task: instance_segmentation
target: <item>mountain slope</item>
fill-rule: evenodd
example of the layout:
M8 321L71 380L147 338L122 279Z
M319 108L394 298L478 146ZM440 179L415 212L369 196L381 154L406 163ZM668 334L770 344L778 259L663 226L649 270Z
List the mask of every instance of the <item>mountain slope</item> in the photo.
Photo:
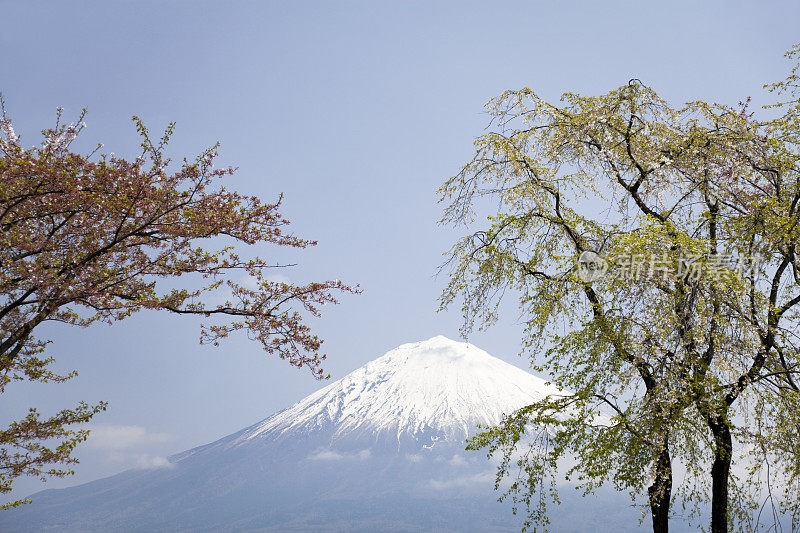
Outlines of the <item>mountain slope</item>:
M34 504L0 515L0 529L20 531L455 531L519 531L521 521L510 513L510 506L498 504L493 490L494 468L481 453L464 453L465 439L475 431L476 425L496 425L504 415L557 390L537 377L493 357L472 345L436 336L426 341L402 345L271 417L220 440L170 457L170 468L128 472L68 489L43 491L33 496ZM595 531L615 522L577 512L570 522L570 531Z
M441 445L446 442L462 444L478 425L497 425L504 415L548 394L557 394L558 390L541 379L490 355L471 344L453 341L440 335L426 341L402 345L314 393L292 406L238 433L205 447L176 455L172 459L178 461L207 448L227 448L254 445L264 441L301 440L311 437L326 446L377 446L402 450Z

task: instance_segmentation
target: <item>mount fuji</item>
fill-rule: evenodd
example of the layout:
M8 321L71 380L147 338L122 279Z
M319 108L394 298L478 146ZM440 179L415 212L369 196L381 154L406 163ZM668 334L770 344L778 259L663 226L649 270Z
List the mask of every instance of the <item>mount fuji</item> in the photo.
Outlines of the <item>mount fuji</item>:
M314 393L294 405L230 436L170 457L168 468L129 471L72 488L42 491L32 496L34 503L0 514L0 531L32 531L520 531L522 519L512 514L510 505L498 503L494 485L495 467L482 452L464 452L465 441L480 426L497 425L505 415L559 390L544 381L473 346L438 336L426 341L404 344ZM568 497L563 515L570 531L627 530L636 528L635 514L628 509ZM586 512L588 504L603 510L602 519ZM619 509L618 518L610 510Z

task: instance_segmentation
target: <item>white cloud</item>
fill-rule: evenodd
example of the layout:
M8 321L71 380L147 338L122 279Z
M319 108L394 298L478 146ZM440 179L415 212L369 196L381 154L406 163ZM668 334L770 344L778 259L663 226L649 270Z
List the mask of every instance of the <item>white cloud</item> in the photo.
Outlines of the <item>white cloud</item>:
M89 428L91 432L87 441L88 446L100 451L106 461L117 463L127 468L146 469L171 468L175 466L165 457L151 451L154 446L173 440L173 436L165 433L151 433L145 427L136 425L96 425ZM146 449L150 448L151 453L144 453L142 448Z
M308 456L308 459L313 460L330 461L348 459L366 460L372 458L372 453L370 449L363 449L356 453L339 453L329 449L320 449Z
M345 457L338 453L331 450L321 450L311 454L309 457L310 460L321 460L325 461L334 460L339 460Z
M359 451L357 455L359 459L364 460L371 458L372 453L370 449L366 449Z
M455 466L463 466L467 464L466 460L463 456L459 454L456 454L448 461L450 465Z
M472 475L459 477L444 480L442 481L433 479L429 480L429 486L436 490L446 490L455 488L470 487L481 485L493 484L495 477L494 472L484 472Z
M422 461L423 457L421 454L406 454L406 457L410 462L414 463L418 463Z
M167 457L144 454L136 456L136 468L141 469L154 469L173 468L175 465L169 462Z
M105 450L121 450L146 445L166 442L172 439L172 436L164 433L151 433L147 431L145 427L136 425L97 425L90 428L91 432L87 440L87 445L93 448Z

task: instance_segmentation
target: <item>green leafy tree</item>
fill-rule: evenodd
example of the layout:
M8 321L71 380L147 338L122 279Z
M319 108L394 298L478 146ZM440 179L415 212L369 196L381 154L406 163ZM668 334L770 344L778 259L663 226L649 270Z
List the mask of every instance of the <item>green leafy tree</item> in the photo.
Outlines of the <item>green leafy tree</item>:
M527 528L547 525L548 503L559 501L555 480L563 475L587 493L606 483L637 498L646 495L654 531L667 532L672 502L677 500L695 522L704 506L711 505L710 529L715 532L758 527L766 505L775 521L782 513L790 515L793 528L800 526L800 437L800 366L797 343L800 266L796 251L800 234L800 145L795 71L774 89L791 94L779 119L757 121L744 103L734 107L697 101L675 108L637 80L598 97L564 94L559 104L548 103L529 89L505 92L487 105L494 130L477 139L474 158L439 189L446 206L443 223L466 224L472 230L451 249L451 279L441 298L442 309L461 299L465 336L472 328L492 325L504 294L516 294L525 329L523 347L537 369L566 391L526 407L473 438L469 447L501 456L497 487L509 476L504 495L528 510ZM482 228L474 228L476 216L497 205ZM685 472L676 484L675 468Z
M270 203L226 189L220 182L234 170L214 167L215 147L171 170L163 151L174 126L155 144L139 118L133 118L142 140L140 157L132 161L113 156L83 156L69 149L84 125L60 124L44 132L44 143L27 149L22 145L4 109L0 121L0 393L14 381L64 382L76 373L61 375L50 370L49 340L34 336L42 324L57 322L82 328L98 322L112 324L145 309L208 318L201 328L201 342L215 345L234 332L243 331L264 349L298 367L308 367L315 377L323 378L321 342L304 321L304 316L319 316L323 305L336 303L335 293L360 291L337 280L298 285L270 279L271 268L287 267L256 257L240 258L240 251L246 244L301 248L317 244L286 232L287 221L278 211L281 202ZM0 431L0 493L10 492L14 480L23 474L47 478L72 474L74 446L87 438L88 430L75 428L106 407L104 403L93 406L84 403L45 419L35 410ZM12 501L4 507L17 506L25 501Z

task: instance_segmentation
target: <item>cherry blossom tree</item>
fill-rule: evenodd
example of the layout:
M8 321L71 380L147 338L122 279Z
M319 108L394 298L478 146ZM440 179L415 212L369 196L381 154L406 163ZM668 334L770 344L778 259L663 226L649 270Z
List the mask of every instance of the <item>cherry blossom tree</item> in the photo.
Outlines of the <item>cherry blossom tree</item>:
M267 352L295 366L307 368L315 378L324 378L322 342L311 330L305 319L320 316L322 306L337 303L336 293L357 293L361 290L337 280L299 284L275 280L271 269L291 267L240 253L249 245L305 248L317 244L287 232L288 221L278 212L282 196L274 204L227 189L222 182L234 169L214 167L217 145L174 168L163 153L174 128L174 124L155 142L139 117L132 118L141 138L141 155L133 160L99 153L102 145L86 156L69 149L84 127L82 113L77 123L62 124L60 110L55 127L43 131L44 139L40 146L23 147L3 104L0 122L0 393L14 381L63 382L76 374L51 371L50 339L35 335L43 324L55 322L84 328L98 322L112 324L146 309L202 317L200 342L215 345L235 332L244 332ZM107 406L82 403L46 419L35 409L0 432L0 492L10 492L14 479L25 474L45 478L72 474L73 448L87 437L89 431L75 428ZM25 503L17 500L4 507Z

